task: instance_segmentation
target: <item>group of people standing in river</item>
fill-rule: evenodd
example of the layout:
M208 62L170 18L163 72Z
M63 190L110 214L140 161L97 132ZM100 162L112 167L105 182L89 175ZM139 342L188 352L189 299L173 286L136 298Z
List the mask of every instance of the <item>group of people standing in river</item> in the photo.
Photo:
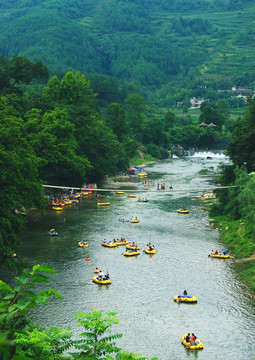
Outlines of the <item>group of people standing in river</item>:
M165 190L166 189L166 185L164 181L163 183L159 184L158 182L157 185L157 190ZM173 191L173 185L174 184L170 183L169 188L170 191Z

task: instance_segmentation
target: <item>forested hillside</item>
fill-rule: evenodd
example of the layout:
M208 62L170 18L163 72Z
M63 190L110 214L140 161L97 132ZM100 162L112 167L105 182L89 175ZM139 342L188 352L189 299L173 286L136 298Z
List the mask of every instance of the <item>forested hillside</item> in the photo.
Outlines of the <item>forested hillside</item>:
M50 70L52 74L63 75L68 69L77 70L87 74L102 74L117 78L120 82L136 89L152 103L157 103L162 106L170 106L193 96L209 97L208 89L228 89L234 85L254 87L255 74L253 61L255 52L254 33L255 3L250 0L193 0L185 1L175 0L171 1L155 0L85 0L10 0L0 3L0 54L10 58L15 54L25 56L34 61L41 60Z

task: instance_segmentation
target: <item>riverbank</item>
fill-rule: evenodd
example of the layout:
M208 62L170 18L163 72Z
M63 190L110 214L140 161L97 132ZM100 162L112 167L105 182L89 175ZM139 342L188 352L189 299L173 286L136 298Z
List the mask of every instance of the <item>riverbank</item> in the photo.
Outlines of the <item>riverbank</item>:
M234 255L236 262L236 270L241 279L255 292L255 245L253 240L250 235L249 224L242 220L233 220L226 216L217 216L212 219L209 219L210 223L210 227L217 228L220 232L220 241L226 245L230 251Z
M236 264L236 270L241 279L255 292L255 246L254 242L251 238L249 228L249 224L242 219L234 220L227 216L216 216L213 218L209 218L209 227L219 230L220 234L220 241L225 244L230 251L234 255ZM209 212L212 204L218 200L213 192L207 192L199 199L204 202L203 209Z
M114 189L116 189L123 185L131 187L137 187L141 181L141 180L138 175L131 175L124 173L122 174L117 175L110 177L108 176L104 179L103 184L104 182L104 187L110 187ZM133 158L130 163L130 167L138 166L141 168L152 165L160 161L160 160L156 159L149 155L145 156L143 157L145 158L137 157Z
M140 150L137 155L131 159L130 160L130 167L138 166L143 168L149 165L156 163L160 160L151 156L151 155L143 153Z

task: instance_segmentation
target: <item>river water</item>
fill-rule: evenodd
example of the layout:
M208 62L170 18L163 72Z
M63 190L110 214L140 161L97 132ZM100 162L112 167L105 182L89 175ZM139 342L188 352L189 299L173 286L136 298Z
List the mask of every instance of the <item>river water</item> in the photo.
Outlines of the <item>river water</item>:
M230 359L245 360L255 358L254 339L255 301L248 288L238 280L234 265L234 259L224 260L207 258L212 249L224 250L224 245L219 242L217 230L210 229L208 225L208 214L202 210L203 203L197 197L203 193L189 190L214 186L211 176L202 176L199 172L202 168L215 169L220 161L227 160L223 155L209 154L211 158L207 159L208 154L195 153L192 157L159 162L147 168L150 180L156 182L149 188L155 191L146 193L149 203L139 203L136 199L110 193L103 194L102 198L110 196L111 206L98 208L95 199L82 199L77 206L64 209L62 213L49 211L43 216L29 216L29 227L23 237L22 255L29 264L45 264L53 267L58 273L52 276L51 286L63 296L63 300L53 299L49 304L37 308L32 314L33 320L47 327L54 326L62 328L72 326L75 338L84 330L75 325L74 317L77 312L89 312L93 306L101 312L109 310L117 311L120 323L113 327L114 332L123 333L123 338L117 342L121 348L149 357L156 356L161 360L180 359ZM122 237L136 242L143 249L149 241L157 248L157 255L150 256L141 251L140 256L127 258L121 254L125 251L123 246L111 249L100 246L102 241ZM204 342L204 350L195 352L185 349L181 342L181 336L187 332L193 332ZM95 266L110 273L112 284L106 287L92 283L93 270ZM197 304L178 304L173 301L174 296L182 293L184 289L198 298ZM171 181L175 192L156 191L156 184L165 181L168 190ZM116 221L120 218L130 219L134 215L140 219L139 224L123 223ZM90 243L87 249L80 248L76 245L82 238ZM178 214L176 210L181 207L190 209L189 215ZM50 237L47 232L52 227L59 233L59 237ZM145 188L137 181L130 192ZM123 181L122 189L128 188ZM177 192L180 188L188 191ZM88 256L92 261L84 261Z

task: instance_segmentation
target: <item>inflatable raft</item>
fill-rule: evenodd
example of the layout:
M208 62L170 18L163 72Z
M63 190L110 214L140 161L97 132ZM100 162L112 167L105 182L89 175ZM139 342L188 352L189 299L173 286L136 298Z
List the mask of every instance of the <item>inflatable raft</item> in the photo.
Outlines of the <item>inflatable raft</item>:
M177 212L183 214L188 214L189 212L189 210L186 210L178 209Z
M88 243L84 243L78 242L78 246L81 247L88 247L89 246Z
M122 240L124 241L117 241L115 242L116 246L125 245L129 244L128 243L128 241L126 240Z
M134 249L140 250L140 247L138 246L132 246L132 244L127 244L126 247L127 250L136 250Z
M203 349L204 346L201 340L197 338L196 340L196 344L194 345L188 346L191 344L188 342L186 342L186 338L188 334L184 334L181 339L183 345L189 349L194 350L198 350Z
M110 202L97 202L97 205L100 206L105 206L110 205Z
M106 243L102 242L104 243L101 243L101 245L107 247L111 248L116 247L116 243L109 243L111 244Z
M140 255L140 251L139 250L137 251L128 251L122 254L125 256L133 256Z
M92 279L93 282L99 284L103 285L107 285L112 283L110 279L106 280L99 280L98 276L96 274Z
M139 219L132 219L131 218L130 223L138 223L139 221Z
M230 255L228 254L224 255L222 254L211 254L207 257L211 256L209 257L216 258L226 259L230 258Z
M63 211L63 208L59 206L53 206L52 209L56 211Z
M156 249L148 250L148 248L145 248L145 253L148 254L156 254Z
M189 303L195 303L197 302L197 298L195 296L181 295L177 295L173 298L174 300L175 301Z

